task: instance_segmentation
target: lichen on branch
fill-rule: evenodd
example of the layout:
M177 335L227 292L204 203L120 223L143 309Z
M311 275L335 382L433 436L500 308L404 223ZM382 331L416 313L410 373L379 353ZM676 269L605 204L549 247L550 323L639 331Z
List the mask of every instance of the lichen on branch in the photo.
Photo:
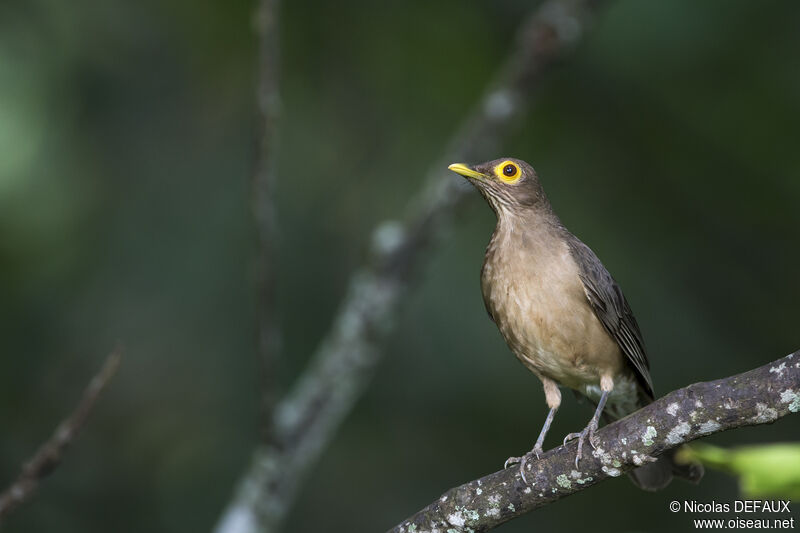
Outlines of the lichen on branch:
M653 460L668 450L701 437L740 427L769 423L789 414L800 412L800 350L774 362L744 373L714 381L697 383L672 392L626 417L597 431L599 445L590 456L584 455L577 470L574 463L576 445L574 441L546 452L539 460L527 463L528 485L523 482L516 468L499 471L449 490L437 500L391 529L391 533L421 533L435 531L476 532L489 530L507 521L594 485L611 477L615 477Z

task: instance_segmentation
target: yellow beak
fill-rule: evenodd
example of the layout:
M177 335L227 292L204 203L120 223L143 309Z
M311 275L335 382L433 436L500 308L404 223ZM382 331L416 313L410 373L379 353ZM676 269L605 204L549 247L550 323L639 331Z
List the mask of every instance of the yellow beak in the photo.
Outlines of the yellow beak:
M461 175L468 178L479 179L484 179L487 177L485 175L474 170L470 168L466 165L461 163L457 163L449 165L448 169Z

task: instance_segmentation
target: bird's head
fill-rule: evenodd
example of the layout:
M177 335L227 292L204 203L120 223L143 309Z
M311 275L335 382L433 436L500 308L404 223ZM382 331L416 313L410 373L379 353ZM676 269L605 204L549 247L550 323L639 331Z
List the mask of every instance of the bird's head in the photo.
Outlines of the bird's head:
M511 158L502 158L472 166L460 163L449 165L449 169L465 177L478 189L498 215L510 212L514 213L541 205L549 205L536 173L530 165L522 160Z

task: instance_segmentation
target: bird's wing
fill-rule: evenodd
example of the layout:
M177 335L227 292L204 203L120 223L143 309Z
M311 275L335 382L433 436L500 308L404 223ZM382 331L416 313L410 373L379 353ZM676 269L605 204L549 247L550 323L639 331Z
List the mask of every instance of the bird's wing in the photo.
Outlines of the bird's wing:
M588 300L595 314L607 331L615 340L627 358L629 364L634 371L640 384L650 398L654 398L653 386L649 371L649 364L646 354L644 342L637 322L619 286L591 249L569 233L568 242L571 253L579 268L579 274Z

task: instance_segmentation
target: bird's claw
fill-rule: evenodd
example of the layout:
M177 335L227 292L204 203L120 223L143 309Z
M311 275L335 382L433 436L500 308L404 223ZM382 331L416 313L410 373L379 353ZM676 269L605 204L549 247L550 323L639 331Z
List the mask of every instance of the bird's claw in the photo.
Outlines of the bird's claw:
M514 464L519 464L519 470L521 478L526 485L528 484L525 474L525 467L528 461L533 457L534 457L538 460L543 452L542 446L537 444L531 451L520 457L509 457L504 464L504 469L505 469Z
M565 436L563 443L565 445L572 439L578 438L578 444L575 462L576 469L578 468L579 462L582 456L582 450L584 442L588 438L590 444L595 451L599 444L599 440L596 436L595 433L598 427L597 423L593 420L589 425L580 432L576 433L570 433Z
M564 447L571 440L578 438L582 435L582 432L575 432L567 434L564 438L563 443Z

